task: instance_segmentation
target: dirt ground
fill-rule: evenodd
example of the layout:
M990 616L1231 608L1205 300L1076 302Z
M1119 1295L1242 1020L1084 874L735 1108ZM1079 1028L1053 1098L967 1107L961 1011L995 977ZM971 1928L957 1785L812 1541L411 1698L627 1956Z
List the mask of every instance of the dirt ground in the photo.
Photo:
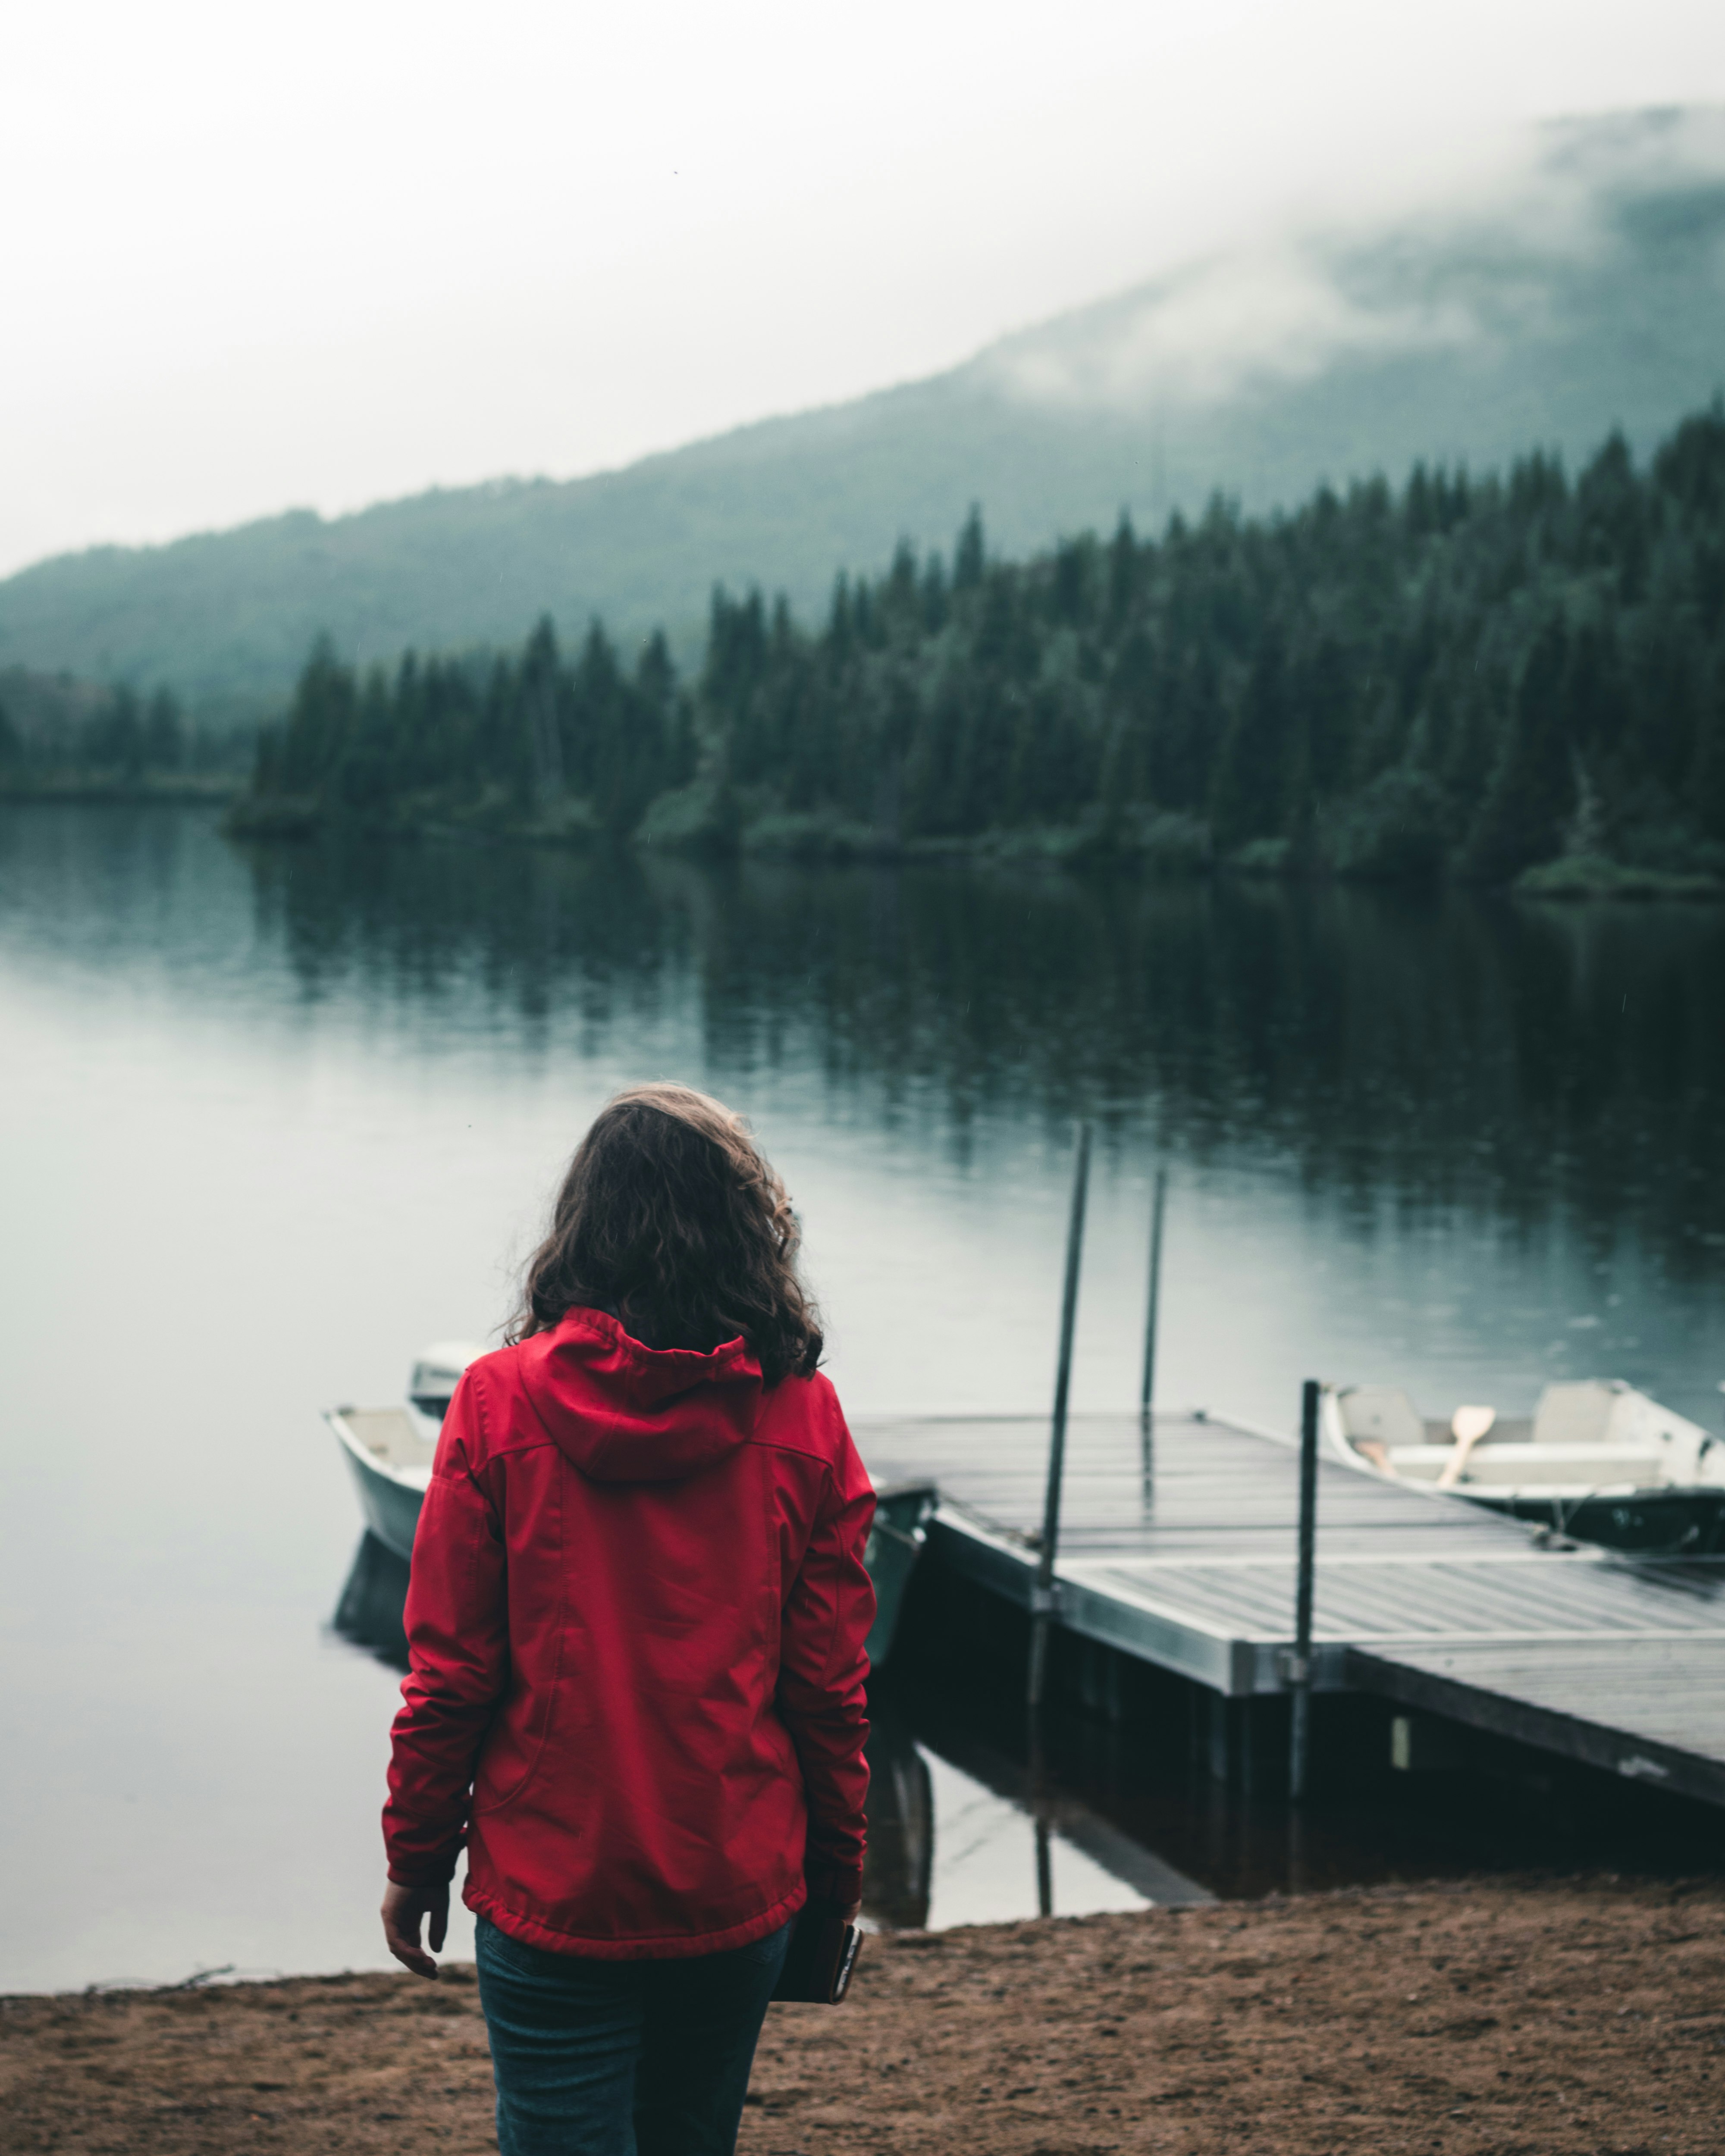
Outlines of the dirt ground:
M1725 2134L1725 1886L1495 1881L871 1938L845 2008L774 2008L763 2039L739 2146L747 2156L842 2156L972 2149L998 2156L1096 2156L1112 2151L1334 2156L1334 2152L1718 2156ZM0 2150L100 2156L491 2149L489 2065L471 1969L451 1969L439 1985L382 1974L11 1999L0 2004Z

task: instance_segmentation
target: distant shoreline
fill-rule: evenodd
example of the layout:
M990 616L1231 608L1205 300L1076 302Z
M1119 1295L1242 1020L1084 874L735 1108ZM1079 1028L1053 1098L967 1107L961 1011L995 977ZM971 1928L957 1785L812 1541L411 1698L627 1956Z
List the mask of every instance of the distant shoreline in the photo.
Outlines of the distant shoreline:
M340 819L312 799L237 793L223 823L227 835L243 843L298 845L347 830L372 840L582 849L608 844L654 854L831 865L910 866L951 865L1122 871L1186 882L1210 877L1367 888L1507 889L1520 897L1568 902L1586 900L1716 901L1725 898L1725 881L1709 875L1626 865L1599 854L1575 855L1539 864L1506 885L1442 874L1408 879L1337 870L1322 860L1301 859L1285 841L1260 842L1230 855L1218 855L1204 823L1178 814L1090 820L1074 825L994 829L973 835L911 839L823 816L763 813L752 818L689 790L655 804L640 829L627 838L605 834L575 799L540 819L494 814L403 814L376 819Z
M41 805L140 804L224 806L244 792L247 781L239 774L202 775L146 774L136 778L52 775L0 782L0 806L17 804Z
M1161 819L1183 827L1167 843L1140 833L1109 833L1092 825L997 829L964 838L906 839L818 818L770 817L723 832L706 828L619 839L596 829L584 817L496 823L483 819L403 819L377 822L333 818L315 803L275 797L259 801L236 774L201 777L147 776L137 780L46 778L26 783L0 783L0 805L198 806L224 809L223 834L240 844L291 846L345 834L405 844L449 844L579 850L601 845L711 860L738 858L810 865L906 867L944 865L1120 871L1184 882L1211 878L1368 889L1448 888L1507 891L1517 897L1566 904L1600 900L1706 903L1725 900L1725 881L1709 875L1631 866L1599 855L1570 855L1537 865L1506 886L1443 875L1404 880L1388 875L1363 875L1291 859L1281 844L1245 849L1243 857L1215 857L1204 832L1183 818Z

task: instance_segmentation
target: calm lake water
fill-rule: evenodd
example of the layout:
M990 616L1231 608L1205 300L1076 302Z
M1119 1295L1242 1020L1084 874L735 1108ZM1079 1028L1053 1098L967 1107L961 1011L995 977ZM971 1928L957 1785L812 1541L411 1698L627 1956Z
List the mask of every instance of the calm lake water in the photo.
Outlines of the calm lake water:
M1304 1375L1404 1382L1435 1413L1467 1397L1522 1412L1553 1376L1619 1374L1715 1427L1725 1372L1725 911L1217 886L1106 885L991 871L734 869L448 847L238 851L197 811L22 808L0 812L0 1142L4 1156L1 1783L12 1860L0 1917L0 1989L377 1964L377 1810L394 1673L330 1623L356 1554L357 1505L318 1406L396 1398L419 1344L495 1327L562 1159L608 1092L642 1075L686 1078L747 1110L799 1204L841 1394L854 1412L1041 1408L1050 1394L1072 1118L1100 1119L1075 1392L1079 1409L1135 1399L1150 1180L1170 1171L1160 1397L1287 1425ZM1011 1759L955 1707L907 1697L885 1746L934 1803L933 1922L1025 1913L1037 1906L1032 1830ZM1090 1800L1078 1770L1051 1856L1057 1909L1135 1906L1157 1883ZM1240 1881L1158 1797L1125 1838L1219 1889Z

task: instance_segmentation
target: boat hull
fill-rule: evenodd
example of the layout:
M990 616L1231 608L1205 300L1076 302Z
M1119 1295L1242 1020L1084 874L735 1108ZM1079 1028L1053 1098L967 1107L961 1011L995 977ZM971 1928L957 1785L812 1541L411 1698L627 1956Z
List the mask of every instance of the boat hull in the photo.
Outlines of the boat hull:
M362 1512L372 1532L390 1550L404 1559L410 1559L424 1491L397 1477L383 1466L375 1465L352 1444L344 1440L341 1448L357 1487Z
M1589 1379L1548 1384L1531 1417L1497 1417L1490 1409L1463 1408L1449 1421L1422 1419L1405 1390L1389 1385L1325 1387L1321 1410L1321 1443L1351 1471L1455 1499L1569 1538L1630 1554L1654 1558L1725 1556L1725 1477L1717 1437L1620 1379ZM1484 1415L1483 1429L1464 1430L1462 1419Z
M1469 1502L1507 1517L1544 1527L1567 1537L1635 1554L1708 1557L1725 1553L1725 1490L1671 1488L1571 1499L1532 1497L1509 1491L1497 1496L1458 1491Z
M911 1485L878 1491L875 1519L865 1550L864 1560L876 1594L876 1616L865 1644L871 1667L878 1668L888 1660L896 1639L906 1592L926 1541L927 1523L936 1508L937 1493L932 1485Z

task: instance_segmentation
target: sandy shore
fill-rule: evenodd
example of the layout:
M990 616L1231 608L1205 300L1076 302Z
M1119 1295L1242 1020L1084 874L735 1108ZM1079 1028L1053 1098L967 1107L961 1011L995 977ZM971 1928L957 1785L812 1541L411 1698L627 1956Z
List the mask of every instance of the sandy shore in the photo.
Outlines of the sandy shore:
M1725 2135L1725 1885L1493 1881L871 1939L845 2009L774 2009L762 2046L740 2147L752 2156L850 2156L850 2152L1020 2151L1023 2156L1092 2156L1092 2152L1286 2152L1286 2156L1440 2151L1623 2156L1670 2151L1716 2156ZM6 2000L0 2013L0 2148L132 2156L491 2148L489 2065L471 1969L452 1969L438 1986L383 1974Z

